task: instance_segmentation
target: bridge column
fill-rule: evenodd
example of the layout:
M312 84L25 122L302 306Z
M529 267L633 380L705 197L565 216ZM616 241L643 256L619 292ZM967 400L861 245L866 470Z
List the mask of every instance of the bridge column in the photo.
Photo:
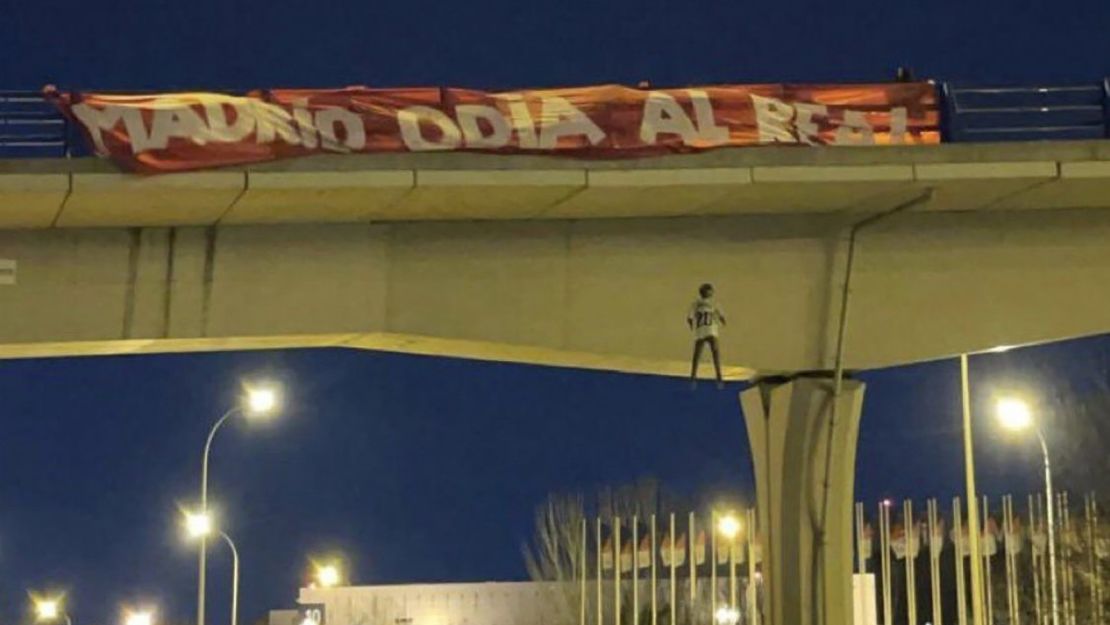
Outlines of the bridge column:
M749 435L757 489L758 510L763 558L767 625L852 625L853 517L855 462L864 383L845 378L830 438L834 382L828 371L761 379L739 396ZM821 534L819 528L827 477L828 483L824 556L819 558ZM826 454L830 440L833 453Z

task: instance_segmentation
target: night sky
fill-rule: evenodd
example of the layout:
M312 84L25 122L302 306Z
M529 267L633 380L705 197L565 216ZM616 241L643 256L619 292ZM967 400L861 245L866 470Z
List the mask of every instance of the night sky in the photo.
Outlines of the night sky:
M27 589L65 588L78 625L115 623L120 602L156 602L168 621L192 620L196 557L177 532L177 506L195 498L203 439L210 424L235 398L241 378L262 375L284 381L289 402L280 418L266 424L233 423L220 434L213 455L212 499L223 511L223 526L238 542L244 558L242 621L246 624L271 607L291 606L309 555L339 550L350 555L357 582L518 579L524 575L518 546L528 535L533 507L550 491L585 491L654 475L667 487L704 501L729 491L752 498L750 462L733 386L721 393L707 385L692 394L681 380L348 351L323 350L0 362L0 624L22 620ZM0 89L37 89L46 83L86 89L441 85L500 88L650 81L657 85L763 81L836 82L888 80L900 64L912 67L920 77L997 83L1101 80L1110 70L1110 4L1101 0L1048 2L980 1L792 3L720 2L507 2L428 3L244 1L230 2L72 2L4 2L0 58ZM869 384L860 451L859 497L955 495L962 489L957 364L952 360L863 374ZM973 363L982 490L1023 492L1040 484L1033 442L1005 440L990 424L985 410L992 388L1019 380L1028 386L1091 377L1090 365L1110 352L1110 338L977 357ZM217 544L210 569L210 623L224 623L230 564Z
M112 623L120 602L155 602L177 622L190 622L195 598L195 553L180 536L177 507L196 500L201 450L209 426L240 392L239 380L262 377L284 383L288 402L279 418L267 423L231 422L217 437L213 452L211 498L244 557L242 597L244 623L271 607L291 606L311 555L346 553L358 583L523 579L519 545L529 537L533 507L549 492L595 492L599 487L654 476L668 489L703 505L725 494L754 500L747 443L733 384L723 392L704 384L694 393L683 380L345 350L292 350L240 353L0 361L0 476L0 602L4 623L18 618L27 588L69 588L72 610L86 622ZM861 438L858 497L872 503L884 497L952 497L963 489L957 360L948 360L863 373L868 386ZM989 400L998 390L1025 389L1034 396L1050 394L1065 379L1095 386L1110 356L1110 336L973 357L980 489L996 495L1039 488L1039 457L1032 439L1006 438L990 421ZM230 566L224 547L212 548L210 597L213 623L224 622ZM1049 427L1050 445L1062 434Z

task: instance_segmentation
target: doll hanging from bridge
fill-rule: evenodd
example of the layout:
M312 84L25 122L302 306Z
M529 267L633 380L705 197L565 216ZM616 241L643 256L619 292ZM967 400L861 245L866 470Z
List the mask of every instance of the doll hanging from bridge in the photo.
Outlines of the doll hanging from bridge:
M687 317L687 323L694 336L693 354L691 368L691 387L696 389L698 366L704 346L708 344L711 350L714 364L718 388L723 388L718 339L720 327L726 323L723 313L713 300L714 290L712 284L706 283L699 287L698 292L699 296L690 306Z

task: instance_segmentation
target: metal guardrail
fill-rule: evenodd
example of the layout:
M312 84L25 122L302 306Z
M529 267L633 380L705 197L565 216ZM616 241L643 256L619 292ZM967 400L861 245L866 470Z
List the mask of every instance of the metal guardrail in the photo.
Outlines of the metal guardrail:
M1110 79L1100 84L1049 86L984 87L980 86L961 86L946 82L942 87L945 126L944 140L951 142L989 142L1045 140L1100 139L1110 137Z
M986 142L1093 139L1110 138L1110 77L1099 84L1040 86L967 86L944 82L940 86L942 136L945 142ZM37 92L0 92L0 158L51 158L88 156L90 152L78 133L50 102Z
M67 156L69 152L70 135L67 121L54 106L39 93L31 92L0 92L0 158L54 158Z

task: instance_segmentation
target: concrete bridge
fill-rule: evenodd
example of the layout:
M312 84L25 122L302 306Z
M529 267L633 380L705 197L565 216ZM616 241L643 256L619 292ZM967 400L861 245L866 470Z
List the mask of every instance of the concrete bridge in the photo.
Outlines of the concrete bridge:
M729 378L758 380L741 398L754 454L762 527L766 529L771 622L775 625L850 622L851 494L862 385L848 378L835 400L828 376L803 372L880 367L1007 345L1102 333L1110 327L1110 146L1107 141L872 148L762 148L628 161L598 162L459 154L322 157L246 168L142 178L123 175L92 159L0 162L0 281L14 283L0 288L0 357L337 346L668 375L685 374L690 340L683 323L697 284L712 281L730 321L722 342ZM827 518L814 509L827 496Z

